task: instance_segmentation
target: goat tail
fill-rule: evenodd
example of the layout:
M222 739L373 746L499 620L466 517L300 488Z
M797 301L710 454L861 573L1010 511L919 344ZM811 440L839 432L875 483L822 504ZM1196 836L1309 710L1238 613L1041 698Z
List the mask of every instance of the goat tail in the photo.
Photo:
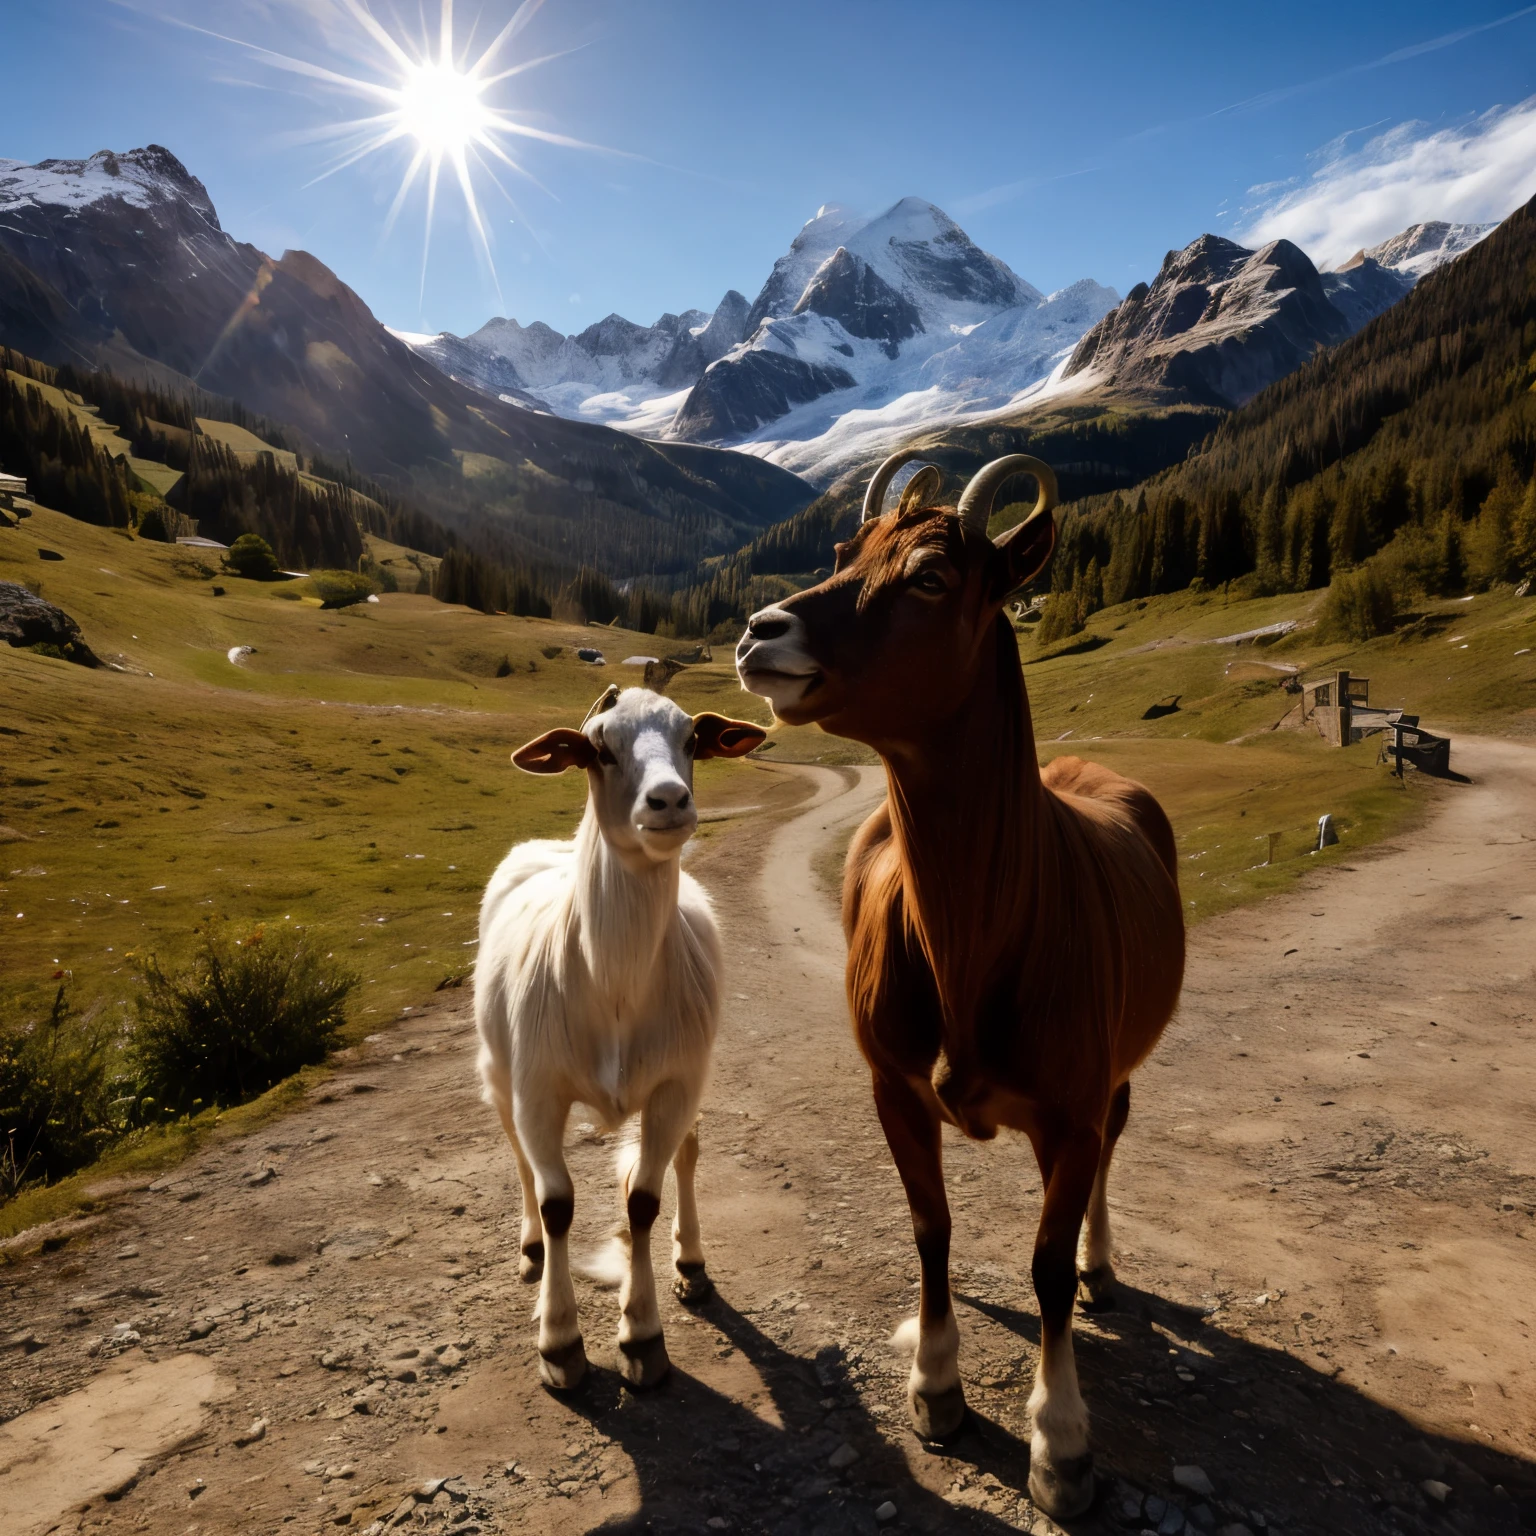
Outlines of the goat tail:
M889 1347L898 1354L910 1354L916 1351L921 1333L920 1319L916 1316L910 1316L902 1321L893 1332L888 1342Z

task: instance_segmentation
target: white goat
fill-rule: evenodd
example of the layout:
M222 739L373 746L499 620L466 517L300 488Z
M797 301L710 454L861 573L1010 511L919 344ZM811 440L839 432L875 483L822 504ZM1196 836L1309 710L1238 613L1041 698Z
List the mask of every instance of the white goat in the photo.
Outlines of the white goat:
M720 945L708 898L680 868L682 849L698 823L691 787L693 760L746 754L766 737L762 728L707 713L691 718L671 700L639 688L606 693L581 730L558 728L518 749L511 760L529 773L587 769L590 796L574 839L532 841L516 846L493 874L482 901L475 996L484 1097L496 1108L516 1154L523 1191L520 1274L527 1283L542 1279L539 1306L540 1378L553 1389L574 1388L587 1366L569 1268L568 1236L573 1214L573 1186L563 1154L564 1130L572 1103L584 1103L609 1130L640 1114L639 1154L622 1174L630 1244L618 1336L621 1374L634 1387L653 1385L670 1369L655 1294L650 1238L669 1161L677 1173L676 1290L685 1301L709 1295L693 1188L698 1147L696 1121L718 1018Z

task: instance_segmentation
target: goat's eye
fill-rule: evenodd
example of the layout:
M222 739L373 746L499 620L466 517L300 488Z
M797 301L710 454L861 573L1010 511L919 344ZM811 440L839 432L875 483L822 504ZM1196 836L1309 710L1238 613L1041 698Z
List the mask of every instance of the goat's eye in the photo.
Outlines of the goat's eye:
M607 766L614 766L617 762L615 755L604 745L598 747L598 760L600 764Z
M912 584L919 590L930 595L943 595L948 589L944 577L936 568L930 567L917 574Z
M697 733L691 733L684 744L684 750L687 756L692 758L697 748Z

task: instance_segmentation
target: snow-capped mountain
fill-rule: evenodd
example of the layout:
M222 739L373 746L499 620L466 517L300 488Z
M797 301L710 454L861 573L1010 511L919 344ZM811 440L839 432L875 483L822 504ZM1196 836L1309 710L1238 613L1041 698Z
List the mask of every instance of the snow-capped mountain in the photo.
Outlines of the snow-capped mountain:
M1415 281L1469 249L1497 227L1497 223L1461 224L1433 221L1413 225L1375 246L1362 250L1339 268L1340 273L1349 271L1368 258Z
M295 430L305 447L403 485L420 471L434 476L459 453L503 462L508 484L538 485L527 512L496 513L500 528L553 566L593 561L592 550L616 544L665 550L659 559L680 562L683 547L728 552L765 525L804 506L810 489L774 467L688 445L642 443L629 434L501 402L455 381L386 330L355 291L313 255L292 249L276 259L224 232L204 185L168 150L152 145L121 153L103 151L84 160L0 161L0 341L46 363L102 366L176 390L199 384ZM685 539L654 535L659 521L690 529Z
M468 337L397 334L454 378L489 393L545 408L573 419L611 422L641 431L655 414L657 436L669 424L676 402L649 413L648 403L689 388L708 366L743 339L748 308L746 297L731 289L712 314L692 308L681 315L666 313L652 326L642 327L614 313L578 334L566 336L538 320L525 327L515 319L494 318Z
M872 220L826 204L802 228L751 304L732 290L710 316L694 310L641 328L616 315L570 338L543 325L496 318L469 337L404 338L461 382L520 401L532 397L560 415L605 422L653 437L741 447L825 484L870 436L901 429L914 414L931 423L998 408L1047 376L1083 333L1118 301L1115 292L1087 279L1047 297L977 245L941 209L908 197Z

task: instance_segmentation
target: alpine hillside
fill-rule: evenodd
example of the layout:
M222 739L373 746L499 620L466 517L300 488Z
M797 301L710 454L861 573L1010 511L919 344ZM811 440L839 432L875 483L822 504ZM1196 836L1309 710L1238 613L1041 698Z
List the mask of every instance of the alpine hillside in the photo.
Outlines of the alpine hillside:
M436 514L465 528L491 528L508 555L565 570L585 565L622 575L687 570L702 556L729 549L804 505L813 493L776 465L686 444L664 444L504 402L457 382L379 325L361 298L312 254L293 250L275 259L225 233L204 186L167 150L154 145L120 154L104 150L86 160L0 161L0 342L47 364L97 368L173 391L196 387L234 400L293 431L297 447L320 452L430 502Z

